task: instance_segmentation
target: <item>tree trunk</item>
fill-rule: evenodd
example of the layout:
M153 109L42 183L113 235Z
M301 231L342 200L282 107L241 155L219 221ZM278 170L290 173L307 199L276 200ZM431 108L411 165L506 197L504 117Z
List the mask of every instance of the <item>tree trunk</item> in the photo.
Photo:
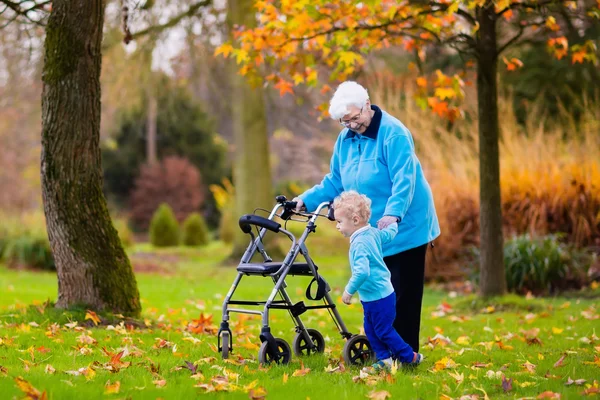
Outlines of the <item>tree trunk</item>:
M231 97L235 152L234 157L233 175L236 197L236 225L232 258L239 258L249 243L249 235L245 235L237 227L237 217L247 213L252 213L255 208L259 207L269 209L274 205L272 190L265 102L262 87L253 88L247 82L245 78L237 73L235 66L232 66L232 76L233 92ZM228 4L228 12L229 26L242 25L249 28L256 24L253 0L230 0Z
M501 200L500 192L499 151L499 131L497 95L497 55L496 18L493 2L489 1L486 5L477 11L477 19L480 25L478 47L477 93L478 97L479 131L480 189L480 247L481 251L480 272L480 290L482 296L502 295L506 289L506 283L503 259L503 242Z
M152 165L156 164L158 159L157 154L157 101L152 84L152 79L147 91L148 101L147 128L146 145L146 160L147 164Z
M141 309L136 281L129 261L111 221L102 189L102 175L99 143L101 46L105 5L103 0L55 0L47 26L43 75L42 114L42 143L41 166L42 191L48 234L57 269L58 281L58 296L57 307L63 308L78 305L136 316Z

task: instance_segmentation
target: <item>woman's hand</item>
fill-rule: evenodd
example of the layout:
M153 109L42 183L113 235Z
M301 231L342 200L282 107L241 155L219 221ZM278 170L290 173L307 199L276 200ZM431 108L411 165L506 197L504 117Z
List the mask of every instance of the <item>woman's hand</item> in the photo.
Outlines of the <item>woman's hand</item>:
M351 303L351 301L352 295L348 294L345 290L342 296L342 300L345 304L350 305Z
M377 226L379 230L384 229L391 224L397 222L398 220L398 218L393 216L384 216L377 222Z
M303 200L301 198L297 197L296 197L292 199L292 202L297 202L297 205L295 210L296 212L300 212L304 206Z

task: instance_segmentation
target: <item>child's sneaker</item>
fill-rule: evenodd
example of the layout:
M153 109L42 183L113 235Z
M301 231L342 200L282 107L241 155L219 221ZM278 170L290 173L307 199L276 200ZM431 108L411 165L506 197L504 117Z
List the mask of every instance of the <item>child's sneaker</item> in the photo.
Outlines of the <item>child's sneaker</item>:
M423 361L424 357L421 353L415 353L415 355L413 361L409 363L404 363L403 366L414 367L418 366L422 361Z
M389 358L384 360L380 360L370 366L366 367L364 367L361 371L368 374L372 375L377 374L383 371L387 372L391 370L392 362L392 358Z

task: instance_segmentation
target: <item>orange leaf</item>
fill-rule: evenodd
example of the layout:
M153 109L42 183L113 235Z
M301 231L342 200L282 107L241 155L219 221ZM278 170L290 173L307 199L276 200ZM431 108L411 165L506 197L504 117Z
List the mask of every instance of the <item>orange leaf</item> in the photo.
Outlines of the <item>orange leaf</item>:
M255 389L251 389L249 392L249 398L252 400L264 400L267 394L267 391L262 387L260 387Z
M105 385L105 389L104 394L118 394L120 390L120 381L116 381L116 382L111 384L109 379Z
M417 85L420 87L426 87L427 85L427 79L423 77L418 77L417 80Z
M385 400L388 398L392 397L390 393L384 390L379 390L381 391L371 391L367 396L367 398L374 400Z
M561 397L562 396L558 393L557 393L550 391L545 391L537 396L536 398L539 399L560 399Z
M310 368L305 368L302 361L301 362L301 367L299 370L295 370L292 375L293 377L304 376L310 372Z
M287 93L293 94L293 88L292 90L293 85L291 83L286 81L282 79L280 79L278 83L275 86L279 91L281 97L282 97Z
M47 395L45 391L42 393L31 385L30 383L19 376L15 378L18 388L26 395L25 400L47 400Z
M583 63L586 53L586 51L584 50L579 50L581 51L574 52L572 55L572 64L579 63Z

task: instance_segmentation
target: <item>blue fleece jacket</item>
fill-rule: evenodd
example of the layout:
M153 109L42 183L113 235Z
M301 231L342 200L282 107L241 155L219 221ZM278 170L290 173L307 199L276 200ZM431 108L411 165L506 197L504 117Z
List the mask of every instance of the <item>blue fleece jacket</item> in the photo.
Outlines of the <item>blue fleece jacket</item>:
M400 121L376 106L371 106L375 113L371 123L363 134L358 134L346 128L341 131L335 144L330 164L330 173L324 177L321 183L308 190L300 196L309 212L313 210L322 202L330 201L344 191L354 190L372 199L372 215L369 222L374 227L383 216L394 216L400 218L398 233L393 241L383 245L383 256L390 256L426 244L440 235L440 229L431 190L415 152L414 142L410 132Z
M391 275L383 259L382 250L382 245L391 242L398 232L398 225L394 223L382 230L369 226L361 228L352 234L350 241L349 257L352 274L351 278L346 286L345 291L352 295L358 291L361 301L368 302L379 300L389 296L394 290L391 281Z

